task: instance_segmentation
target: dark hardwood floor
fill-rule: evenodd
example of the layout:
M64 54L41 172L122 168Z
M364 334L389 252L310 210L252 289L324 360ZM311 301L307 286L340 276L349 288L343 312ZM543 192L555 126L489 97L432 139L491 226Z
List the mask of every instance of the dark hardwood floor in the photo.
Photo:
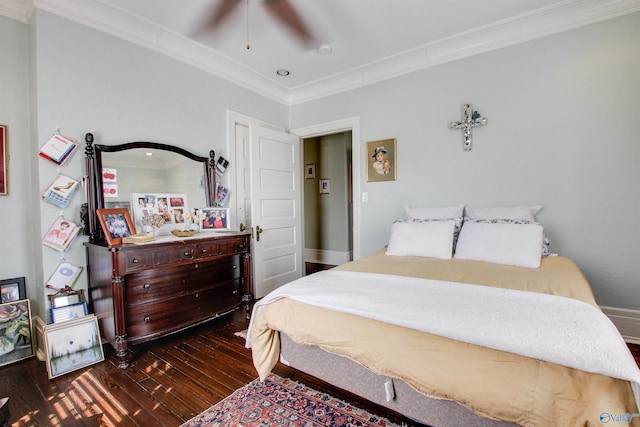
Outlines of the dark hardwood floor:
M51 380L47 379L46 364L34 357L0 368L0 398L9 396L10 426L177 426L195 416L254 379L257 375L251 361L251 350L244 348L245 341L233 333L246 329L249 323L244 317L244 310L240 309L228 315L187 331L138 347L132 366L125 370L117 368L117 359L110 345L105 345L105 361ZM361 400L347 392L341 391L279 363L274 372L353 403L362 408L391 419L397 423L405 422L411 425L408 420Z
M11 415L10 426L177 426L195 416L257 377L249 349L244 348L245 340L233 334L248 327L243 308L228 315L187 331L138 347L131 367L121 371L117 366L117 359L110 345L105 345L105 361L51 380L47 376L45 363L34 357L0 368L0 398L8 396ZM350 402L362 408L386 417L399 424L413 425L410 420L365 401L353 395L280 364L273 373L292 379ZM640 366L640 345L630 345L631 350Z

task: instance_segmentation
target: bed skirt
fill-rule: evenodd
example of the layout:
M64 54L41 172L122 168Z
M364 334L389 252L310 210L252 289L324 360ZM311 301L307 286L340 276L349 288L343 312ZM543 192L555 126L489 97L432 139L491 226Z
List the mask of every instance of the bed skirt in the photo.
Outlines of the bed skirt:
M281 362L287 365L325 381L335 386L363 397L372 402L400 413L421 423L436 427L458 426L481 427L495 427L518 426L515 424L493 420L481 417L458 403L448 400L430 398L416 391L403 381L380 375L347 358L327 352L317 347L294 343L286 334L280 333L281 339ZM385 385L390 380L393 385L393 398L387 402Z

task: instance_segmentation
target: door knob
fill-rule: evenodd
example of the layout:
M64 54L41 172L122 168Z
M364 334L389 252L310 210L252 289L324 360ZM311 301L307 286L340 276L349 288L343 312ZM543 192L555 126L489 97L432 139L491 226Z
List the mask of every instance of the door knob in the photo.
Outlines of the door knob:
M242 223L240 223L239 228L240 231L242 232L246 230L246 226Z
M256 226L256 239L259 243L260 239L260 234L264 231L258 226Z

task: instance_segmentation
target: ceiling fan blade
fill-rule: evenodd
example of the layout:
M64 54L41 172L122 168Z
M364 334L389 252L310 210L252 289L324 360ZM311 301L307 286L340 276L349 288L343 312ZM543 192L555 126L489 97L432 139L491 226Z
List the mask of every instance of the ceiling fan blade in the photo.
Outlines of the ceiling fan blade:
M222 22L227 19L232 12L241 4L241 0L221 0L215 10L211 16L207 21L203 27L205 29L217 29Z
M265 0L265 5L269 13L288 28L293 31L304 45L309 45L314 42L314 38L306 25L300 16L287 0Z

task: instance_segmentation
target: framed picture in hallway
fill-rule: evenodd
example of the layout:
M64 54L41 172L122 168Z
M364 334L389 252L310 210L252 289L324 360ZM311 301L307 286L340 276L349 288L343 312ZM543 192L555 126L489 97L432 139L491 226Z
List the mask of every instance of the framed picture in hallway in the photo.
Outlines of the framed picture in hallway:
M330 179L321 179L319 182L319 193L322 194L330 194Z
M396 180L397 171L396 138L366 142L367 156L367 181L372 182L392 181Z
M306 164L305 167L305 179L315 179L316 173L315 174L316 168L316 164Z

